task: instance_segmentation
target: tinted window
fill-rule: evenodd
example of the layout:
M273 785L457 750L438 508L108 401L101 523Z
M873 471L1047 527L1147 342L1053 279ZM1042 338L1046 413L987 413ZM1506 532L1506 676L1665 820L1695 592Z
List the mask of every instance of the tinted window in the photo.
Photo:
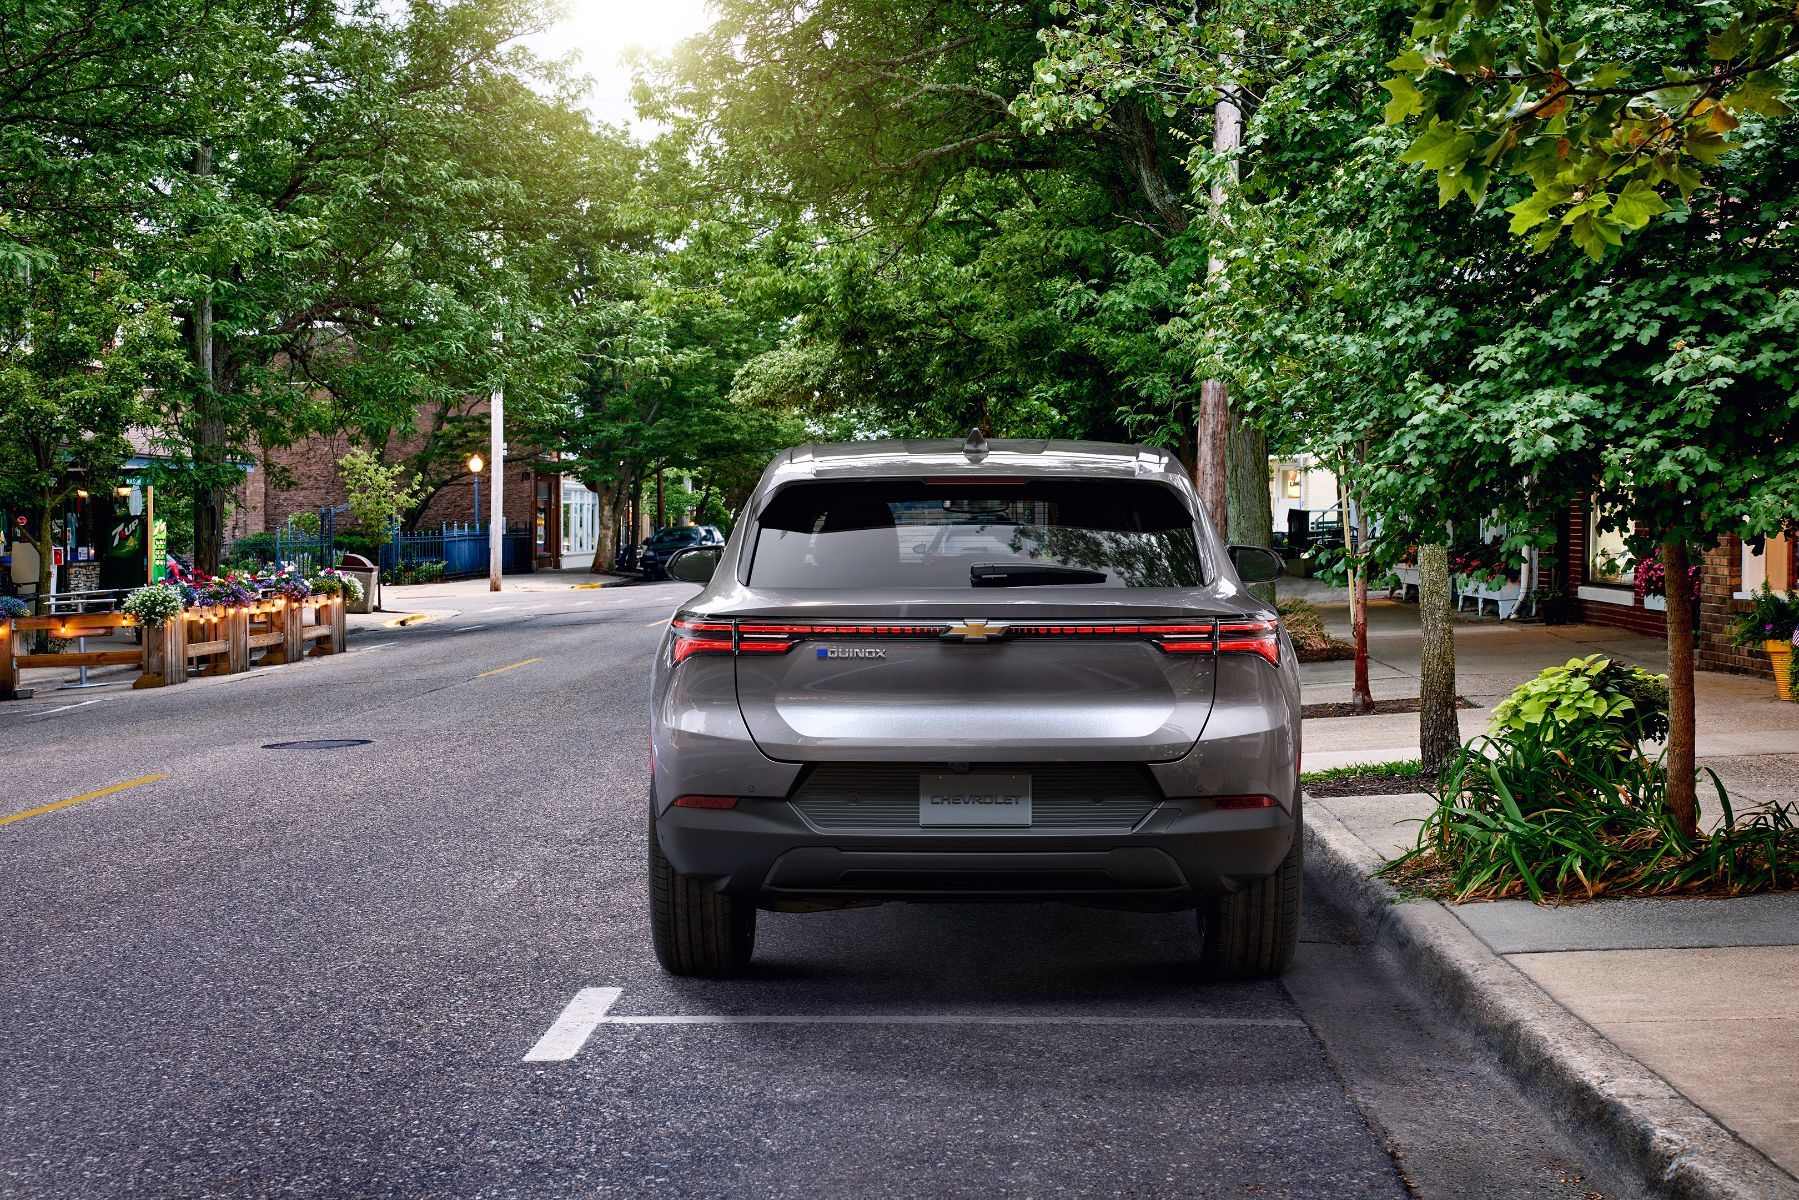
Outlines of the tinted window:
M1175 493L1160 485L1138 481L1022 479L1012 483L907 480L796 484L776 493L760 514L750 573L751 584L780 588L839 587L972 588L971 567L1015 564L1043 568L1074 568L1060 579L1052 569L1037 573L1033 581L1100 587L1196 587L1204 582L1191 515Z

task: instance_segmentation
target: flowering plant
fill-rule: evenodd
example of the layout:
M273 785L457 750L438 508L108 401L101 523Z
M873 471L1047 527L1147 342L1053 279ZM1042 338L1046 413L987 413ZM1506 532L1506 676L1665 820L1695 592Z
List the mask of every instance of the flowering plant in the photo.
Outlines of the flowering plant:
M1749 609L1736 617L1732 625L1732 641L1739 646L1757 646L1764 642L1799 638L1799 594L1791 591L1784 594L1775 593L1764 579L1761 589L1752 596Z
M291 603L299 603L312 594L313 588L307 579L291 566L287 566L265 575L259 581L265 590L274 592Z
M358 603L364 598L364 590L359 578L352 574L333 568L325 568L312 578L311 585L315 592L326 595L344 595L352 603Z
M186 606L182 590L176 586L164 583L138 588L129 594L122 607L123 612L142 625L151 627L163 625L180 614Z
M202 606L244 607L255 603L260 597L261 592L254 576L235 572L228 575L209 579L195 587L196 603Z
M9 596L0 596L0 619L15 618L20 618L28 616L30 612L30 606L18 598Z
M1507 574L1488 544L1481 545L1453 553L1449 556L1449 569L1452 577L1462 577L1473 583L1488 588L1500 588L1507 580Z
M1640 598L1649 595L1666 596L1666 569L1659 557L1659 549L1651 552L1637 562L1635 572L1635 594ZM1695 600L1699 599L1701 568L1695 563L1688 570L1691 596Z

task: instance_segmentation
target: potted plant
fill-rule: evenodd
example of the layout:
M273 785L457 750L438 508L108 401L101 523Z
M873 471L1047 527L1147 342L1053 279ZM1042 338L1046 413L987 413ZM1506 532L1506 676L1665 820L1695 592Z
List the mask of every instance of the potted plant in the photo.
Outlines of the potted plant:
M1760 590L1752 596L1749 609L1738 615L1733 623L1732 640L1737 646L1746 647L1760 643L1769 657L1780 697L1784 700L1794 699L1793 664L1795 630L1799 628L1799 593L1789 591L1783 595L1777 593L1764 581Z

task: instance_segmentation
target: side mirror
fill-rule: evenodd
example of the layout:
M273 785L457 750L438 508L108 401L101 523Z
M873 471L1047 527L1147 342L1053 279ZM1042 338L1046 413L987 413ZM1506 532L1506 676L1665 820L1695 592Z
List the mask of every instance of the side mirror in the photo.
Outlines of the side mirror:
M669 578L685 582L704 584L710 581L717 568L722 551L722 546L699 546L681 550L671 557L665 568Z
M1241 580L1247 584L1267 583L1277 579L1284 573L1284 560L1272 550L1260 546L1232 545L1227 548L1232 562Z

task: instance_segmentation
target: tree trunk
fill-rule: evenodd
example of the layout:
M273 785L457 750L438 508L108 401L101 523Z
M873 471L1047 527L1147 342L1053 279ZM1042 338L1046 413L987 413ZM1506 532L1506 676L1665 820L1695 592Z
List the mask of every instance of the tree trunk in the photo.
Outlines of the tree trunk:
M1220 380L1206 380L1202 384L1195 440L1194 477L1197 490L1220 537L1226 539L1228 526L1229 433L1230 425L1227 384Z
M1352 694L1350 701L1351 712L1370 713L1375 708L1370 686L1367 635L1367 612L1368 594L1366 572L1358 556L1366 547L1365 541L1352 537L1349 505L1346 491L1342 514L1345 545L1350 565L1350 597L1352 640L1354 652Z
M1418 546L1419 602L1422 637L1420 668L1420 746L1424 775L1434 779L1459 751L1462 744L1456 702L1454 626L1453 621L1447 543L1431 543Z
M1682 829L1691 834L1697 831L1694 651L1693 646L1694 606L1689 578L1688 546L1683 539L1671 538L1663 543L1662 554L1665 576L1666 632L1669 667L1669 731L1665 763L1668 809Z
M1227 455L1227 488L1225 533L1228 543L1272 548L1272 504L1268 472L1268 459L1265 435L1247 425L1233 412L1230 421ZM1249 587L1251 592L1269 604L1275 601L1276 583L1270 582Z
M615 570L618 551L621 522L621 509L627 496L627 488L623 478L602 487L599 492L601 509L604 514L598 534L595 553L590 569L594 573L608 573Z
M665 505L664 482L664 468L658 466L655 476L655 529L659 530L665 527L667 522Z
M39 557L37 592L35 600L35 615L40 617L49 615L49 602L47 598L52 592L54 572L54 511L57 500L47 496L39 513L37 537Z
M198 387L194 410L193 453L197 478L194 490L194 568L216 575L223 557L225 493L216 486L217 472L224 462L225 423L219 413L218 378L215 353L213 300L209 282L204 293L195 300L190 325L191 349ZM212 173L212 147L203 141L194 151L193 172L202 178Z

